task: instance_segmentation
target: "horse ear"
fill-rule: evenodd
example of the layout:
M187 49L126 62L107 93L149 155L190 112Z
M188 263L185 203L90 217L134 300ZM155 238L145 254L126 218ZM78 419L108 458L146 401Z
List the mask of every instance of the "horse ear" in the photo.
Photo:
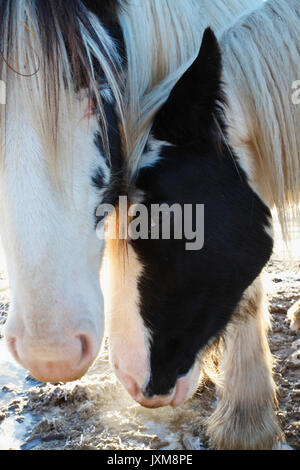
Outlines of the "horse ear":
M196 59L174 87L168 99L156 116L153 128L153 134L156 138L169 141L175 144L184 144L195 141L205 134L212 124L213 114L217 107L218 101L223 101L222 94L221 80L222 70L222 61L220 49L215 35L211 29L207 28L204 33L200 51Z

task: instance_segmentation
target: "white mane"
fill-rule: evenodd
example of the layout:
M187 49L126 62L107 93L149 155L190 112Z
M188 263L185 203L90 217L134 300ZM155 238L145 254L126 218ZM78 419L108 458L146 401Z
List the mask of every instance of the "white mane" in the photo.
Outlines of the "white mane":
M196 56L199 50L204 30L209 26L219 35L237 19L243 13L251 11L262 4L262 0L220 0L216 3L209 0L126 0L120 14L120 20L125 40L128 59L127 78L125 97L127 132L129 139L129 145L127 152L130 165L131 177L136 172L150 130L154 115L165 101L175 84Z
M220 40L224 58L224 78L227 85L226 91L229 95L230 107L228 114L232 122L231 143L242 157L244 166L252 178L251 183L268 204L277 208L283 231L287 234L286 221L287 208L295 209L300 201L299 189L300 185L299 143L300 137L300 107L292 103L293 83L300 79L300 67L298 42L300 37L299 0L235 0L214 2L210 0L142 0L128 0L121 11L120 20L124 35L128 58L128 68L125 95L126 120L128 141L127 156L129 163L129 178L134 177L155 115L167 98L171 90L198 53L204 29L210 25Z
M224 76L229 103L230 129L231 142L247 169L252 183L270 207L276 207L284 234L287 239L287 215L290 208L297 217L297 207L300 202L300 105L294 104L292 98L294 82L300 79L300 51L299 47L300 29L300 7L299 0L269 0L261 8L242 18L221 37L224 63Z

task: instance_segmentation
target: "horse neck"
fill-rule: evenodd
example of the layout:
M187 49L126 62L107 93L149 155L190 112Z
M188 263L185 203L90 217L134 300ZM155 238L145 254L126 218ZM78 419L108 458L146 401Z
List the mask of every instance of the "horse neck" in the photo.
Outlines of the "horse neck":
M224 63L224 78L229 105L227 111L229 123L229 139L245 170L253 187L271 208L277 209L284 235L287 239L288 209L291 209L297 219L297 207L300 201L300 164L299 159L300 137L300 106L293 103L292 96L293 92L292 85L300 76L299 50L297 48L300 32L300 12L298 0L283 2L279 0L271 0L255 12L240 20L221 37Z
M209 0L201 0L200 5L202 27L205 28L209 25L214 31L217 36L218 36L236 22L240 16L250 14L254 10L263 4L263 0L220 0L217 2Z

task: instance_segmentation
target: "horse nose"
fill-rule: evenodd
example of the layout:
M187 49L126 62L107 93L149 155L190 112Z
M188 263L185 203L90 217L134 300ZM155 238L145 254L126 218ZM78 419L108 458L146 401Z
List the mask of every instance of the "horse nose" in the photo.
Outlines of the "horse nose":
M28 338L7 337L8 347L14 358L38 380L42 382L70 382L81 378L92 364L97 356L98 351L92 334L83 333L66 339L63 344L50 344L45 341L37 343Z
M157 396L149 396L142 390L134 379L128 375L125 375L121 378L119 377L122 383L128 392L132 397L137 402L144 407L149 408L158 408L170 405L173 406L173 402L175 398L176 394L176 386L173 392L169 395Z
M181 405L186 399L188 394L189 382L188 377L179 378L177 381L175 386L171 392L167 395L162 395L160 396L156 395L150 396L142 390L134 379L128 375L124 375L121 378L119 374L119 378L129 394L135 399L138 403L147 408L157 408L166 406L171 405L169 406L177 407Z

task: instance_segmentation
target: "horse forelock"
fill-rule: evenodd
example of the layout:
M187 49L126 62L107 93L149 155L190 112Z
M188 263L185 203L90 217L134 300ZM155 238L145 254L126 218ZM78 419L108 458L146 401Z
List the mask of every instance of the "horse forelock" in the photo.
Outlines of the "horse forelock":
M46 0L39 2L35 0L10 0L1 3L0 11L1 53L0 64L1 78L6 84L6 106L1 106L1 128L4 133L7 111L13 101L18 106L18 99L31 115L34 127L38 130L50 161L55 164L58 153L60 131L69 117L75 115L78 98L87 98L89 102L93 102L98 114L99 129L104 149L109 157L108 124L103 105L103 84L110 90L122 123L123 109L121 87L122 62L117 51L117 45L100 19L85 6L84 2L78 1ZM113 2L116 9L118 2Z

